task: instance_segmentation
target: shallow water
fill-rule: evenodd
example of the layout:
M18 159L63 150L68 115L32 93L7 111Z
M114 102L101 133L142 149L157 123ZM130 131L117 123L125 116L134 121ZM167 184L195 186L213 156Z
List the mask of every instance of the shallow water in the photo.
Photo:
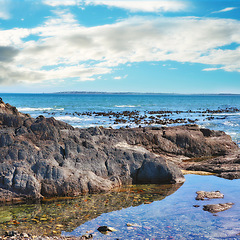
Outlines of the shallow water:
M94 239L183 239L240 239L240 236L236 235L240 233L240 195L239 188L240 180L229 180L223 179L213 176L205 176L187 175L185 184L177 191L173 194L160 201L155 201L149 205L142 204L139 206L126 208L121 210L103 214L95 219L87 222L80 226L70 233L63 232L63 235L72 236L80 236L88 231L94 233ZM215 199L204 201L199 201L195 200L196 194L198 190L212 191L219 190L225 195L223 199ZM235 203L231 209L215 214L203 211L203 205L215 203L225 203L231 202ZM109 233L109 235L104 235L96 230L101 225L106 225L114 228L118 231ZM127 227L127 223L137 224L135 227ZM197 204L201 207L192 207Z
M67 236L81 236L87 232L93 234L95 239L207 239L240 239L240 236L236 235L240 233L240 195L239 188L240 180L228 180L212 176L185 175L186 181L182 186L178 185L139 185L124 188L112 193L85 195L78 198L39 204L29 204L0 207L0 227L3 231L13 229L23 232L27 232L31 231L32 234L46 234L50 235L61 234ZM211 191L219 190L225 195L223 199L215 199L204 201L199 201L195 200L196 194L198 190ZM231 202L235 203L231 209L215 214L203 211L203 205L215 203L225 203ZM96 230L101 225L106 225L114 228L118 231L104 235ZM128 228L127 223L136 225ZM193 205L200 205L199 209L193 206Z
M154 201L159 201L163 199L167 196L175 192L182 184L166 184L164 185L136 185L128 186L118 189L113 192L94 194L88 194L75 198L49 199L40 204L24 204L5 206L0 206L0 234L3 234L7 230L16 230L20 232L26 232L35 235L60 235L62 230L67 231L71 231L80 225L105 213L143 204L149 204Z

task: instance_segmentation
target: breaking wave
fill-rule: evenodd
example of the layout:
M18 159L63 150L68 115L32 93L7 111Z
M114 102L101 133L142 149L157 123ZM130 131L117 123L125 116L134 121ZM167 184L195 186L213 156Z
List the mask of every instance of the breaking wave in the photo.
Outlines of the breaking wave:
M131 108L136 107L138 106L130 105L116 105L113 107L122 108Z
M26 107L21 107L17 108L18 110L24 112L24 111L27 112L42 111L49 111L53 110L62 111L65 109L63 108L40 108Z

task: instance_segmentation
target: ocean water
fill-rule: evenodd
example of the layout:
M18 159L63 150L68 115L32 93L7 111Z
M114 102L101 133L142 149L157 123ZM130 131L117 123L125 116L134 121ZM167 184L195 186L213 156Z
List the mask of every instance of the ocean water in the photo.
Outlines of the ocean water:
M33 118L42 115L49 117L55 117L56 119L64 121L76 127L85 127L100 126L117 128L129 126L130 127L145 126L150 124L152 125L163 126L158 122L150 122L152 117L165 121L166 125L189 124L189 119L200 126L216 130L224 131L230 135L236 143L240 143L240 95L148 95L94 94L6 94L0 94L3 99L3 101L17 107L19 111L30 114ZM177 119L186 119L183 121L169 123L168 119L176 120ZM132 116L122 115L126 111L135 113ZM139 118L144 117L140 122L134 122L134 116ZM166 111L162 113L149 114L154 111ZM102 114L95 114L98 113L111 113L107 115ZM116 122L116 119L124 120Z

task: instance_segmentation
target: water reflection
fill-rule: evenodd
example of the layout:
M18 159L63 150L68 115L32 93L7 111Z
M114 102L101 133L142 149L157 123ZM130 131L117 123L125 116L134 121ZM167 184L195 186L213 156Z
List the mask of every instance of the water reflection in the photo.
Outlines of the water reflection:
M143 205L152 203L154 201L159 201L175 192L182 184L177 184L173 185L169 184L164 185L135 185L122 188L110 193L85 195L74 199L65 199L60 201L59 199L52 200L41 204L28 204L5 206L0 206L0 233L2 234L7 230L13 230L30 233L36 235L57 235L64 231L69 232L88 221L96 218L104 213L115 212L124 208L134 207L143 204Z
M214 176L205 176L187 175L185 184L180 189L170 196L160 201L155 201L149 205L143 204L136 207L131 207L117 211L106 213L80 226L70 233L63 232L63 235L70 236L81 236L87 232L92 233L95 239L184 239L240 239L240 195L239 188L240 180L229 180L218 178ZM199 201L195 200L197 190L213 191L218 190L225 194L224 199L214 199L206 201ZM228 202L233 202L234 206L228 210L215 215L203 210L203 205L217 203L225 203ZM97 227L106 225L117 230L116 232L111 232L106 236L97 231ZM127 226L127 222L136 225L131 227ZM197 204L201 206L198 208L192 207Z

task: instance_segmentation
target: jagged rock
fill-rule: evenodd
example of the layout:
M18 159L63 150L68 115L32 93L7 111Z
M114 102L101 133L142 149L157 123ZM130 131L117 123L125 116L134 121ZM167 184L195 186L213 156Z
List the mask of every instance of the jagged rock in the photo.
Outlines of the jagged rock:
M199 191L195 193L197 193L197 195L196 200L200 200L211 199L220 198L224 198L224 194L223 194L219 191L205 192L207 191Z
M227 210L231 208L233 206L231 205L235 205L232 203L222 203L218 204L214 204L204 205L203 208L204 211L208 211L212 213L215 213Z
M182 164L182 158L223 155L238 151L238 146L223 132L201 129L196 125L161 128L111 129L97 128L79 129L57 120L40 116L35 119L25 114L19 112L16 108L0 101L0 190L0 199L4 199L5 190L12 194L12 199L16 196L37 199L52 196L74 196L82 193L108 191L123 184L144 183L183 182L184 178L178 166Z

